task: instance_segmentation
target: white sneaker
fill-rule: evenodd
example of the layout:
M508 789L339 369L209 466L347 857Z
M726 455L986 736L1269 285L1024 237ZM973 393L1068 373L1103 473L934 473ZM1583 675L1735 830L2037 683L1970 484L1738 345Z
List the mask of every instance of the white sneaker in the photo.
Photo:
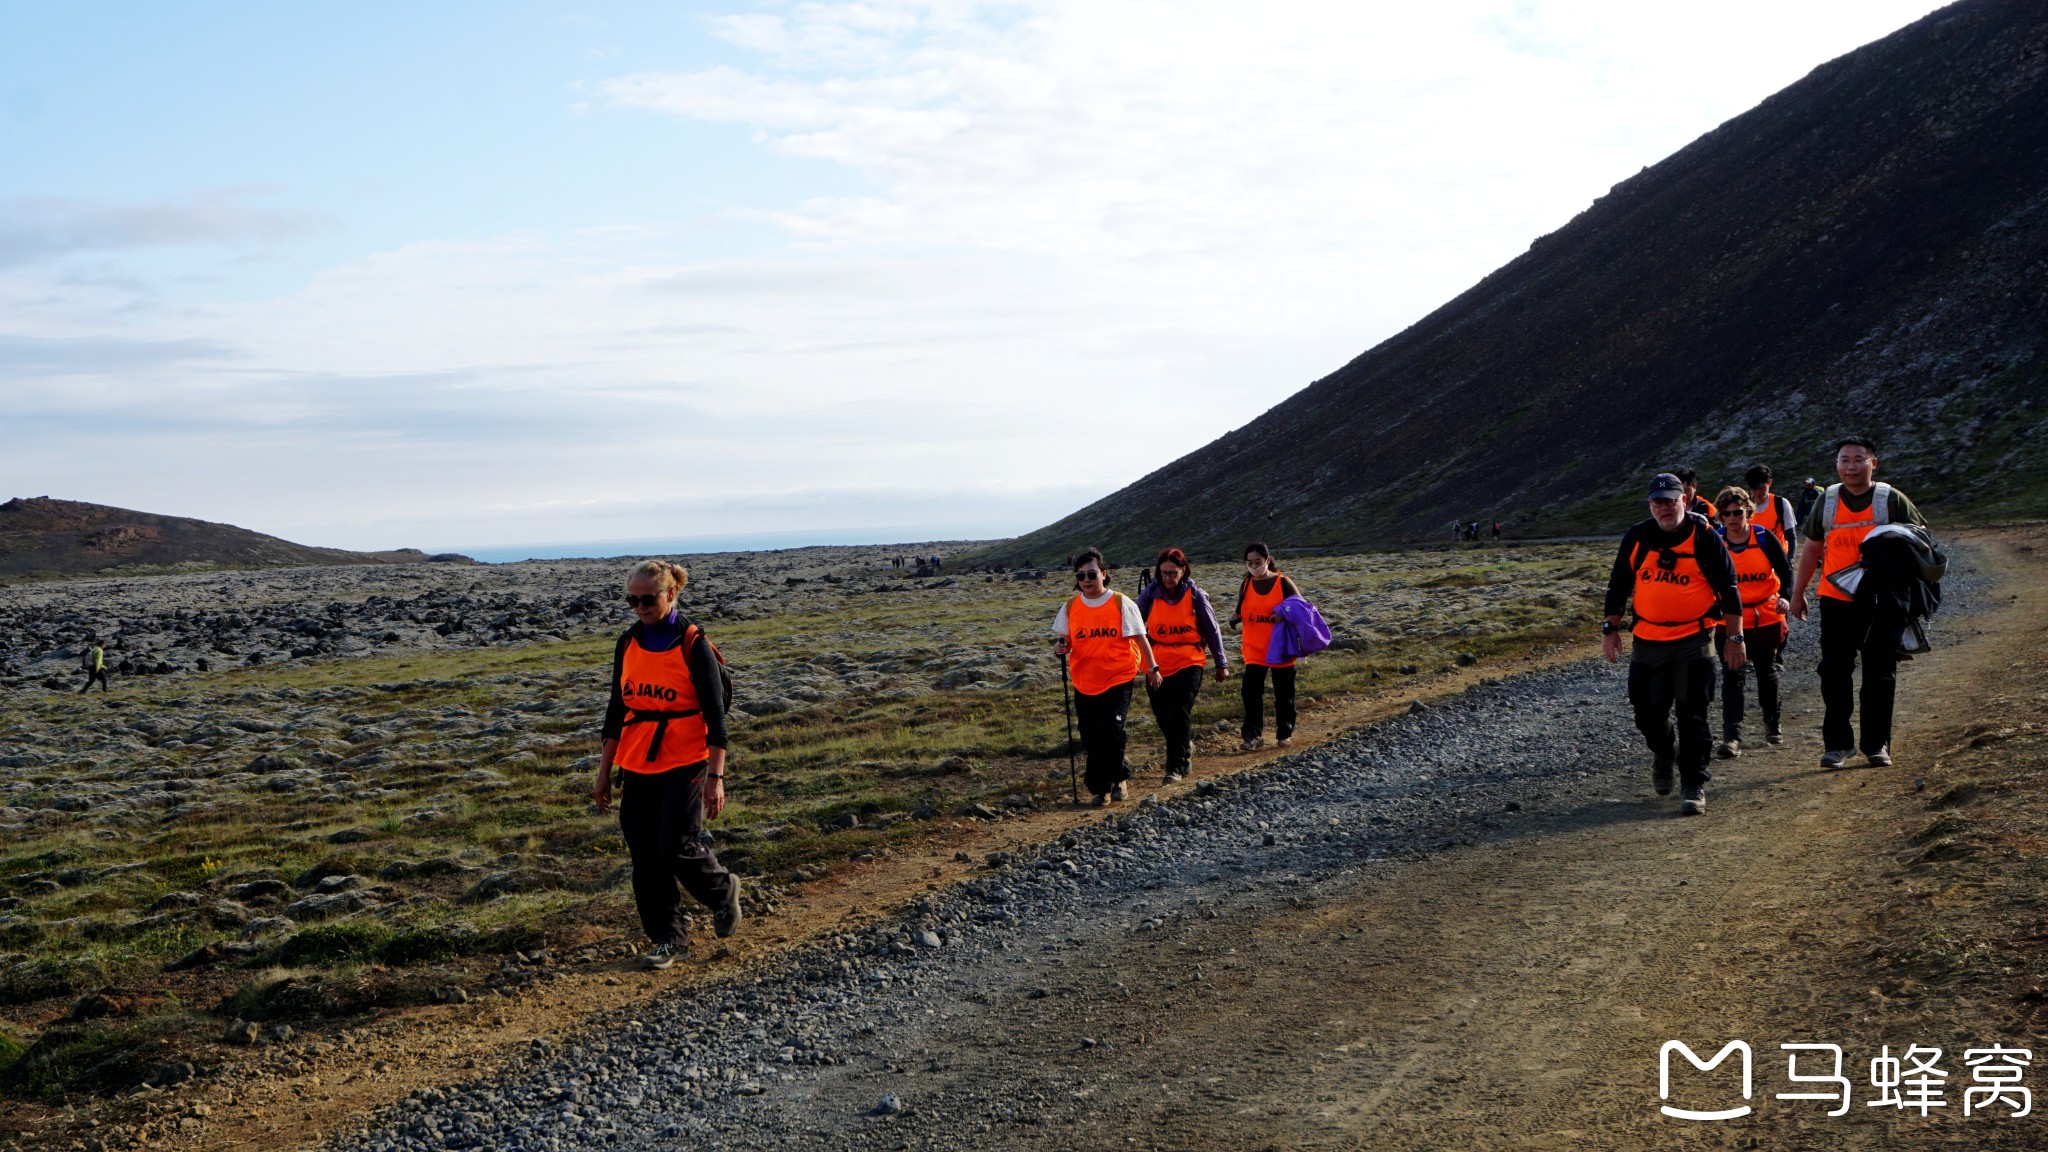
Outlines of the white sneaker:
M1113 800L1121 802L1127 799L1127 791L1126 784L1120 781L1113 785L1110 795Z
M1888 749L1888 745L1885 745L1867 754L1868 765L1875 767L1887 767L1892 765L1892 758Z
M1831 749L1824 752L1820 760L1820 767L1827 769L1838 769L1845 765L1853 754L1853 750L1835 750Z

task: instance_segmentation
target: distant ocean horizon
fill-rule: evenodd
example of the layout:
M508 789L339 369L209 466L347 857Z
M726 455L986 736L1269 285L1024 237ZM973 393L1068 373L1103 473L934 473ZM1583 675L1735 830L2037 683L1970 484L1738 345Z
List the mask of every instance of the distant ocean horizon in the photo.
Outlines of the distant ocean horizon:
M904 546L941 541L981 541L1007 538L1007 534L990 531L990 525L950 525L919 526L721 534L686 537L544 543L446 549L483 562L496 564L532 560L623 557L662 557L731 552L750 552L824 546Z

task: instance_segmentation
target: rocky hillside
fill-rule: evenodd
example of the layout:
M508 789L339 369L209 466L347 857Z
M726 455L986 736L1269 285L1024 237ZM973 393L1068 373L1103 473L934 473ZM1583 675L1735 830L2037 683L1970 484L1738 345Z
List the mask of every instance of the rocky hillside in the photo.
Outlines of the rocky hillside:
M471 562L465 557L446 554L431 556L415 549L368 553L305 546L233 526L180 517L174 517L46 497L12 499L0 505L0 581L133 571L188 570L346 564L417 563L431 561Z
M1827 474L1826 442L1854 430L1879 440L1882 473L1948 520L2048 516L2048 457L2040 436L2048 395L2048 5L2034 0L1965 0L1829 64L1630 179L1456 299L1248 424L1062 520L985 554L987 560L1046 561L1093 542L1130 561L1169 541L1225 553L1256 537L1282 547L1439 537L1453 519L1502 519L1515 535L1615 529L1634 514L1641 484L1654 469L1689 462L1715 483L1762 459L1784 475Z

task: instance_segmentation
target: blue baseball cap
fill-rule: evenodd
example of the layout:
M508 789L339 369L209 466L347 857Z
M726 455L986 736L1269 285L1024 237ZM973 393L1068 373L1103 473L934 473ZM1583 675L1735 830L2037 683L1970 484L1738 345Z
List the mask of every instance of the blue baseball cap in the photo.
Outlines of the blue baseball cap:
M1648 495L1649 499L1674 498L1683 497L1684 485L1677 476L1671 473L1658 473L1651 482Z

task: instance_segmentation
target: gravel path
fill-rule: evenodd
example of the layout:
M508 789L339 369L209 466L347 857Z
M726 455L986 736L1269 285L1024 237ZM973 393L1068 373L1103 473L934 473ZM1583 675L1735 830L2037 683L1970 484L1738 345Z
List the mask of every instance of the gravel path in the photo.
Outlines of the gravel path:
M1445 707L1420 710L1173 803L1130 806L1106 821L909 910L903 921L841 936L792 956L753 983L710 988L688 1001L666 1000L610 1033L562 1051L534 1050L523 1068L498 1081L416 1099L348 1148L505 1148L666 1147L715 1139L721 1147L969 1146L996 1124L1055 1124L1086 1101L1018 1089L1007 1077L971 1076L936 1084L931 1074L964 1052L1001 1042L1001 1027L1029 1022L1001 1009L1022 1004L1078 1012L1092 996L1142 994L1095 967L1095 952L1191 918L1256 920L1262 907L1317 899L1374 868L1495 835L1594 794L1628 795L1640 788L1639 740L1629 723L1620 670L1591 662L1479 689ZM890 1095L903 1111L886 1115Z
M1185 998L1227 995L1240 963L1290 963L1263 930L1269 920L1334 903L1446 850L1612 820L1677 819L1676 800L1649 797L1644 754L1626 705L1624 668L1585 662L1485 686L1163 804L1142 802L904 911L899 920L840 935L789 955L756 977L662 1000L561 1051L537 1045L518 1066L488 1082L419 1094L336 1146L357 1149L808 1148L1063 1147L1063 1134L1105 1125L1096 1060L1114 1048L1126 1066L1149 1039L1144 1000L1166 1017ZM1250 1019L1241 1043L1226 1035L1215 1046L1206 1099L1236 1112L1228 1072L1246 1062L1289 1068L1297 1057ZM1818 722L1813 624L1796 630L1785 679L1803 720ZM1978 590L1966 561L1950 576L1951 603ZM1109 1116L1109 1131L1145 1134Z

